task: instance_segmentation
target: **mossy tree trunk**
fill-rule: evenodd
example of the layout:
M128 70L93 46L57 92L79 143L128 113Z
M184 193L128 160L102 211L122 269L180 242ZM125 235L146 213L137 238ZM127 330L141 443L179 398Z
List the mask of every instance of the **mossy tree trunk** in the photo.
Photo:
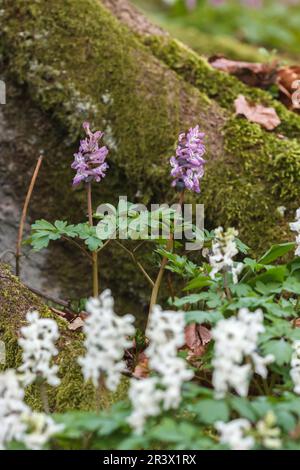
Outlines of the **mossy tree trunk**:
M50 310L42 301L23 285L16 277L11 274L9 267L0 263L0 341L4 341L5 349L5 362L0 364L1 368L16 368L22 363L21 350L17 343L21 327L26 325L26 313L32 309L37 310L41 317L53 318L58 324L60 337L57 343L59 354L55 360L59 368L58 374L62 382L57 388L47 387L51 411L64 411L78 409L90 410L96 408L98 401L94 387L90 382L84 383L80 368L77 362L78 357L84 353L82 333L69 330L68 323ZM42 409L42 404L38 387L34 386L27 387L26 400L36 410ZM101 406L106 407L114 398L114 394L105 393L101 400ZM115 395L119 396L127 387L125 378Z
M108 175L95 191L95 204L102 202L116 202L118 195L127 195L129 199L139 202L172 202L174 197L170 184L168 163L178 132L198 123L206 134L208 164L202 192L195 201L205 203L206 227L235 225L240 231L241 237L258 253L269 243L289 238L288 224L300 200L300 117L288 111L268 93L244 85L233 77L212 69L206 60L150 23L125 0L39 0L0 0L3 25L0 38L0 50L2 61L2 77L7 81L8 103L2 110L6 128L16 130L16 137L10 138L5 133L2 156L10 163L7 172L13 186L22 193L26 174L39 152L44 151L46 158L32 206L32 217L63 218L76 222L85 214L84 190L70 191L72 154L76 148L83 120L90 120L93 128L102 128L106 134L106 142L111 150L109 158L110 168ZM117 286L115 291L129 300L142 302L146 286L140 278L135 276L129 262L113 247L104 261L102 267L106 285ZM233 102L240 92L254 101L275 107L283 123L273 132L267 132L257 125L235 116ZM76 275L67 273L58 265L56 271L63 271L69 282L76 279ZM283 219L276 210L279 205L288 209ZM111 258L116 269L111 273Z
M0 339L5 343L6 355L5 368L17 368L21 362L21 351L18 345L19 329L26 324L26 313L31 309L38 310L41 316L55 318L59 325L60 335L59 343L60 355L58 361L60 368L59 374L62 379L61 385L56 389L49 389L50 406L52 410L59 410L71 408L80 408L82 405L86 407L92 406L93 400L93 387L84 385L81 377L80 368L76 361L77 357L83 352L82 341L82 335L68 330L66 322L53 314L43 303L40 299L30 292L27 288L23 286L15 276L12 276L8 267L0 264ZM37 409L41 407L41 402L39 398L39 391L34 387L30 387L28 391L28 397L29 403Z

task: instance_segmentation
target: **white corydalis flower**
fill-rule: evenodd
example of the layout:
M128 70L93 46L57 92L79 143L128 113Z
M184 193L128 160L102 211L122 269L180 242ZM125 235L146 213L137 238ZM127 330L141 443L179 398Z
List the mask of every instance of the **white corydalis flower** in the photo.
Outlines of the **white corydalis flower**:
M20 384L20 380L15 371L10 369L0 374L0 449L5 449L6 445L12 441L23 442L28 449L41 449L52 436L61 430L63 426L55 424L52 418L42 413L34 413L24 402L24 391Z
M276 426L277 422L277 419L274 413L270 409L267 413L265 417L256 424L256 431L261 443L265 448L273 450L276 449L280 449L282 445L281 432L280 428Z
M251 429L251 423L246 419L237 419L231 421L227 423L221 422L216 422L215 425L216 430L220 433L220 443L227 445L231 450L249 450L253 448L255 444L255 441L253 437L249 435L247 435Z
M23 402L24 396L24 391L21 387L17 376L14 370L8 370L0 374L0 448L1 450L5 449L5 445L13 440L21 441L26 428L25 424L21 421L20 416L29 411L28 406Z
M28 385L32 383L38 378L44 379L49 385L56 386L60 385L60 380L57 375L58 367L56 364L51 365L54 356L58 354L55 344L59 337L59 333L57 324L54 320L47 318L40 318L37 311L27 312L26 318L29 325L21 328L21 337L18 342L23 351L22 356L23 362L18 371L23 374L24 385Z
M215 394L217 398L223 397L230 388L234 389L240 396L247 396L250 381L253 371L266 379L268 371L266 366L275 359L271 354L264 357L260 356L257 350L257 343L260 334L264 332L263 315L261 309L251 313L247 308L239 309L238 316L219 321L217 325L212 332L212 336L215 341L214 352L214 357L212 363L214 368L213 377L213 383L215 390ZM248 363L244 363L245 358L250 358L252 364Z
M238 282L238 276L243 268L243 263L236 263L232 260L238 253L236 241L236 237L238 236L238 232L233 228L229 228L225 233L222 227L218 227L215 231L215 237L212 243L211 253L209 256L209 262L212 268L210 275L211 279L215 279L216 274L219 272L229 272L232 274L233 282L236 283Z
M114 301L109 290L105 290L98 299L92 298L87 302L86 309L89 314L84 323L83 331L85 335L85 342L86 354L77 360L81 366L85 380L91 379L95 387L98 387L103 374L107 388L112 391L116 390L121 378L121 374L126 368L123 358L125 349L132 346L132 342L127 337L134 335L135 329L132 324L135 318L131 315L126 315L122 317L117 316L114 311Z
M160 375L160 384L165 388L164 409L177 408L181 399L181 389L184 382L190 380L193 376L193 372L188 368L187 363L184 359L177 357L179 348L185 344L185 318L183 312L167 311L163 311L160 306L155 305L151 313L149 323L146 333L150 343L145 353L149 359L149 367Z
M291 360L291 366L290 375L292 379L294 386L294 391L295 393L300 395L300 340L297 340L293 342L293 352Z
M51 417L43 413L37 413L32 411L24 414L21 417L22 422L30 432L26 432L22 437L22 441L28 449L34 450L38 450L42 449L49 440L56 434L57 434L63 430L64 426L63 424L56 424Z
M300 256L300 207L296 212L296 221L289 224L291 230L296 232L297 233L296 240L296 247L295 254L296 256Z
M129 393L133 408L132 414L127 420L137 433L142 433L145 422L147 417L159 415L162 407L165 410L177 408L181 400L181 390L184 382L190 380L193 376L193 372L189 370L185 360L177 357L178 349L185 344L184 330L185 326L184 312L164 311L158 306L154 306L150 316L149 324L146 333L150 343L145 352L149 360L149 366L157 375L156 377L139 380L132 380Z
M148 417L159 415L161 410L161 404L164 395L162 390L158 389L158 379L155 377L150 377L139 380L131 380L128 396L133 406L133 411L127 420L130 426L134 429L137 434L143 434L144 426Z

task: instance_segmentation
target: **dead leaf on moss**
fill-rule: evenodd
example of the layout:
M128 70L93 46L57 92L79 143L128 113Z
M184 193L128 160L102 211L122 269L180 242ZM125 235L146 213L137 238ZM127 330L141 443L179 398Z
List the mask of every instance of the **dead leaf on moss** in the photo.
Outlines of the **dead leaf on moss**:
M294 328L300 328L300 318L296 318L298 319L294 319L292 322Z
M278 66L276 61L269 63L256 63L239 61L229 60L222 56L214 56L209 59L210 64L217 69L233 75L240 79L244 83L251 86L256 86L262 88L267 88L276 83L277 70Z
M84 322L81 317L77 317L74 321L69 324L68 329L74 331L75 331L83 327L84 323Z
M185 328L185 338L186 344L190 351L189 358L197 356L198 357L204 354L206 346L211 340L211 332L205 327L198 324L194 323L189 325Z
M281 100L289 109L298 110L300 109L299 94L298 90L300 89L300 66L286 66L288 67L283 67L278 70L277 78L277 82L279 89L281 93Z
M145 378L149 376L149 364L148 366L149 361L148 358L144 352L141 352L138 357L137 365L136 366L132 375L137 378Z
M243 115L251 122L259 124L263 127L268 130L272 130L276 128L281 122L274 108L270 107L266 107L260 104L250 104L243 95L239 95L234 103L235 105L236 115Z

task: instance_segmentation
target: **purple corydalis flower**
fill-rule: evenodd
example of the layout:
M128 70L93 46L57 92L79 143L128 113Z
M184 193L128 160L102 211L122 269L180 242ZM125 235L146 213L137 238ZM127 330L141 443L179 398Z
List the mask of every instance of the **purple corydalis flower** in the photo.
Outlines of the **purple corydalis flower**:
M199 131L199 125L190 129L186 134L184 133L180 134L178 140L178 145L176 149L176 156L171 157L170 162L172 168L171 175L174 179L172 185L181 190L185 188L195 192L200 193L200 181L204 174L204 169L205 161L203 157L206 151L203 139L205 135Z
M89 123L84 121L83 126L86 133L87 137L80 141L80 145L79 152L74 154L74 161L71 166L77 172L73 180L73 185L77 185L83 182L90 182L94 181L99 182L105 177L105 173L109 165L105 161L108 151L106 146L99 147L99 142L103 135L102 131L91 132Z

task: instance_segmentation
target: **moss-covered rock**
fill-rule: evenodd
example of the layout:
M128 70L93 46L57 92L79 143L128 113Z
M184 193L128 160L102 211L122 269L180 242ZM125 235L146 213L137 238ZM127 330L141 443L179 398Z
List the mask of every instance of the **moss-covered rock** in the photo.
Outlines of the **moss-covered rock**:
M109 158L110 170L105 181L95 188L95 204L105 201L116 202L117 196L127 194L129 199L142 203L172 201L174 194L170 187L168 160L179 131L198 123L206 133L208 166L201 195L194 200L205 203L207 226L234 225L240 229L242 238L257 252L262 251L266 244L288 238L287 220L292 217L299 200L300 117L288 111L267 92L248 87L233 77L213 69L206 60L167 34L160 34L139 16L118 7L121 0L52 0L48 2L40 0L1 0L3 26L0 39L3 75L16 86L21 96L14 103L26 100L30 108L39 108L41 130L36 130L28 121L26 131L39 136L33 147L37 150L42 145L46 152L45 173L41 173L41 180L32 213L37 217L66 218L76 223L85 212L85 194L83 190L70 191L71 172L69 168L83 120L90 120L95 128L102 128L106 133L107 143L111 150ZM118 291L134 303L137 297L141 305L144 286L139 273L135 275L129 261L113 245L100 262L106 285L113 283ZM233 101L240 92L254 101L275 107L283 123L273 133L234 115ZM275 208L283 205L287 207L286 218L279 219ZM19 165L20 155L10 149L14 163ZM22 155L22 166L31 158L32 151ZM9 105L2 111L9 120ZM26 120L27 108L20 111ZM20 139L15 145L23 145ZM115 270L111 270L112 260Z
M217 101L219 105L227 109L232 112L234 111L234 101L239 94L242 94L251 100L265 105L274 107L283 123L275 131L284 133L287 137L300 139L300 118L299 114L291 112L283 105L273 98L272 94L257 88L247 86L235 77L212 67L205 58L200 56L195 52L185 46L177 40L167 36L155 35L143 36L143 42L150 48L154 55L168 65L171 69L175 71L187 81L200 90L213 100Z
M74 409L95 410L97 399L95 390L91 383L84 383L80 368L76 360L84 351L82 333L75 332L68 329L68 323L56 315L37 297L29 290L21 284L17 278L13 276L7 266L0 264L0 340L4 342L6 353L6 362L0 367L11 368L17 368L21 363L21 350L18 345L18 337L20 328L26 324L26 314L29 309L37 309L42 317L52 318L58 323L60 335L57 345L59 350L59 354L56 359L59 369L58 375L62 381L58 388L47 387L51 411L64 411ZM38 410L42 408L39 390L37 386L33 385L27 388L26 399L29 405ZM114 395L106 393L101 397L101 406L107 406L114 399ZM127 387L125 380L116 393L119 397Z
M34 1L2 2L5 26L1 32L2 70L8 85L8 104L2 109L8 128L15 127L18 137L5 146L3 158L9 163L7 170L12 182L21 196L26 188L24 184L38 152L43 151L45 158L31 205L31 216L50 219L61 218L74 222L81 221L86 212L86 198L84 187L71 192L72 171L70 167L83 121L89 119L93 127L105 130L107 144L111 150L109 158L110 169L107 178L99 185L94 185L94 203L107 202L115 203L119 195L127 195L128 199L144 203L171 200L174 196L168 175L168 161L175 140L179 131L200 121L209 137L208 141L213 154L222 154L222 139L213 138L216 131L219 135L223 125L223 111L204 95L183 80L155 57L128 28L120 23L96 0L63 2L54 0L50 3ZM129 310L139 299L139 305L147 300L149 289L139 273L135 274L131 260L113 245L100 259L102 286L110 286L118 297L125 293ZM80 283L80 295L85 296L89 293L88 267L77 256L74 260L74 270L57 256L49 258L49 268L56 262L55 273L72 286ZM115 273L111 272L112 257Z

